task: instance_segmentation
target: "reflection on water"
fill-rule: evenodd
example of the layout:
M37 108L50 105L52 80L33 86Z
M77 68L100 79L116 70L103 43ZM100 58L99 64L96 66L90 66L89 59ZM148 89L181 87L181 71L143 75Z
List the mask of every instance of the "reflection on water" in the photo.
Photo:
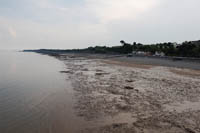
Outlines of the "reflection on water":
M76 128L83 126L83 121L79 118L74 115L72 96L73 91L69 84L65 79L64 75L58 72L65 68L63 63L51 57L46 56L33 53L11 52L0 52L0 133L60 133L75 132L79 129Z

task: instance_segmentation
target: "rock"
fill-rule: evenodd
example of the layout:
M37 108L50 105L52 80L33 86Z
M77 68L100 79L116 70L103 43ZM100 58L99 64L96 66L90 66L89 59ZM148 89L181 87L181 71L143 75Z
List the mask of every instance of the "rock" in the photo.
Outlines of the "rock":
M133 82L133 80L129 79L127 80L125 81L127 82Z
M60 71L60 73L68 73L73 74L73 72L71 71Z
M95 75L99 76L104 75L108 75L110 73L95 73Z
M125 86L124 89L126 89L131 90L135 88L129 86Z
M96 72L103 72L103 70L97 69L96 68Z
M84 69L81 70L83 71L90 71L86 68Z
M124 125L123 123L115 123L111 126L113 126L113 128L118 128Z
M117 109L118 109L122 111L129 111L130 110L130 106L123 104L118 104L116 105Z

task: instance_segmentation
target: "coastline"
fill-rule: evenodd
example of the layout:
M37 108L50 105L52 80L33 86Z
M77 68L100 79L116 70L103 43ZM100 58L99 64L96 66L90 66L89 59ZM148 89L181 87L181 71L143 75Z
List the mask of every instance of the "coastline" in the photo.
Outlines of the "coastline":
M160 66L156 64L146 64L146 62L137 62L127 57L119 57L118 55L76 54L61 54L57 55L51 55L64 62L67 69L60 72L67 75L75 91L75 96L77 100L75 107L77 115L93 123L93 126L82 131L82 132L89 133L111 132L115 133L128 132L145 133L152 132L156 133L163 132L180 132L184 133L193 132L191 133L199 132L200 128L198 123L200 120L200 103L199 99L200 95L200 71L195 69L181 68L170 66Z
M104 60L120 62L122 64L133 64L155 66L159 66L175 68L179 68L195 70L200 70L200 59L196 58L192 58L176 57L164 57L146 56L137 56L127 57L127 55L125 54L99 54L81 53L41 53L39 54L44 54L52 56L59 58L61 56L66 56L75 57L82 57L90 59L100 59ZM180 58L180 60L178 59L176 58Z

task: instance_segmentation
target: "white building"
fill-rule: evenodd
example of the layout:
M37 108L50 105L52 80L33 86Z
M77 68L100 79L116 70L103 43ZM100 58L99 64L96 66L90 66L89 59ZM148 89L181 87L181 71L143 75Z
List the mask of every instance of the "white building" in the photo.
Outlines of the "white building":
M165 53L164 52L160 52L156 51L155 54L155 56L165 56Z

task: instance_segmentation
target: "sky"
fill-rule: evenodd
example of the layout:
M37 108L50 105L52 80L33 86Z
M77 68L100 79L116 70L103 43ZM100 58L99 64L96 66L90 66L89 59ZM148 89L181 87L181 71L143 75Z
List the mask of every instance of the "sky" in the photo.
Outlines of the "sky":
M188 40L200 40L200 0L0 0L0 49L31 49L48 48L52 49L55 48L60 49L83 48L91 46L102 45L111 46L120 45L120 40L124 40L129 43L136 42L147 44L162 42L182 42Z

